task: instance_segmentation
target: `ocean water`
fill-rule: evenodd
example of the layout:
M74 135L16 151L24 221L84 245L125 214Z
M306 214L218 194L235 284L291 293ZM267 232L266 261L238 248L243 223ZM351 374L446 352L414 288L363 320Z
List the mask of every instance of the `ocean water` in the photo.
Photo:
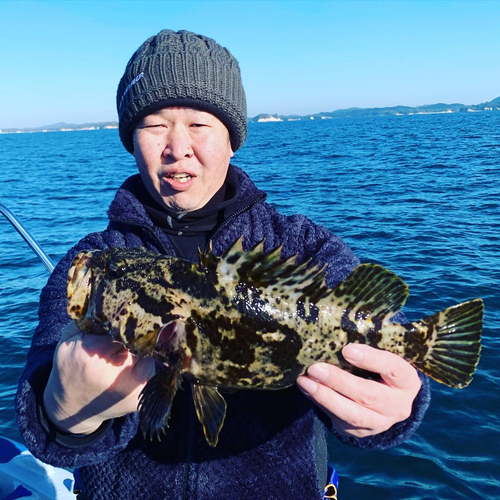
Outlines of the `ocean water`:
M410 440L396 448L383 451L363 451L341 444L333 437L329 443L330 456L340 475L339 499L427 500L500 499L500 371L497 359L500 348L500 113L472 113L468 114L409 116L279 123L250 124L247 144L235 154L234 163L246 169L260 187L268 192L268 200L285 213L304 213L342 237L363 261L380 263L400 275L410 285L410 296L404 310L411 321L464 300L482 296L486 305L482 355L477 374L469 388L455 391L432 381L433 401L421 427ZM116 130L0 135L0 202L11 208L55 262L60 259L73 244L88 233L106 228L106 209L120 183L135 170L133 159L121 146ZM14 419L13 398L36 324L39 293L48 277L47 271L8 222L0 216L0 434L19 441Z

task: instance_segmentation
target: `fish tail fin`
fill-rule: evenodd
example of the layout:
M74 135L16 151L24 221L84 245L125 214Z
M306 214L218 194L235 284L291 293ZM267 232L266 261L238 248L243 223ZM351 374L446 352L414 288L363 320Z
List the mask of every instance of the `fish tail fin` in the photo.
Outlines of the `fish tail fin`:
M462 388L467 386L471 381L479 361L481 346L481 335L484 306L482 299L477 299L456 305L409 325L407 336L410 351L407 357L417 368L437 381L455 388Z

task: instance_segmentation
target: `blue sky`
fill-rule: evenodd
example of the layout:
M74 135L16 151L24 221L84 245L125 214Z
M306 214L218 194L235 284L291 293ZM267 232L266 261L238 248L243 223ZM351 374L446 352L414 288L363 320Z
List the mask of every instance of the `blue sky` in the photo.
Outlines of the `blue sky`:
M115 101L116 87L130 56L145 39L163 29L186 29L212 37L228 48L239 59L247 96L249 117L260 113L303 114L346 108L428 104L438 102L474 104L500 97L500 0L467 0L331 1L161 0L125 1L60 1L0 0L0 128L38 126L61 122L76 123L116 120Z

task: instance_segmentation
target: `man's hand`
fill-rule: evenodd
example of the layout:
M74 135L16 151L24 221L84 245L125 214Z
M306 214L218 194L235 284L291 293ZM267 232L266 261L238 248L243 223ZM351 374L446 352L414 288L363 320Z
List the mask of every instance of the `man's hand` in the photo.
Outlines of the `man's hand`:
M140 393L150 377L154 374L154 362L151 358L139 359L118 343L113 342L109 335L96 335L82 333L72 321L66 327L55 351L53 367L44 394L44 407L49 418L60 430L77 434L88 434L96 430L106 420L124 415L136 411Z
M360 344L348 344L342 351L344 358L354 366L380 374L382 381L368 380L354 375L333 365L322 363L314 364L308 369L307 376L300 376L297 381L302 392L324 410L331 419L336 430L341 434L349 436L364 437L377 434L387 430L396 423L405 420L410 416L413 402L421 387L421 382L415 368L397 355Z

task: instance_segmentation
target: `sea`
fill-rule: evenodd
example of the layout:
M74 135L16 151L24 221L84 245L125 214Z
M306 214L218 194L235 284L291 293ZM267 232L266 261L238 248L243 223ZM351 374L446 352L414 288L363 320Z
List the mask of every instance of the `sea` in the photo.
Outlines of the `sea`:
M459 500L500 499L500 113L484 112L261 123L250 123L247 143L235 155L233 163L245 169L260 188L268 192L268 201L285 214L303 213L343 238L363 262L381 263L402 277L410 286L410 296L403 311L413 321L462 301L482 296L486 307L481 360L471 386L458 391L432 381L432 402L418 431L405 444L383 451L364 451L340 443L334 436L329 441L330 459L340 475L339 500ZM85 131L0 135L0 201L12 210L55 263L73 244L90 232L106 228L106 210L121 182L137 170L132 157L123 149L116 130ZM13 400L37 321L39 295L49 273L5 218L0 218L0 434L20 441L16 426Z

